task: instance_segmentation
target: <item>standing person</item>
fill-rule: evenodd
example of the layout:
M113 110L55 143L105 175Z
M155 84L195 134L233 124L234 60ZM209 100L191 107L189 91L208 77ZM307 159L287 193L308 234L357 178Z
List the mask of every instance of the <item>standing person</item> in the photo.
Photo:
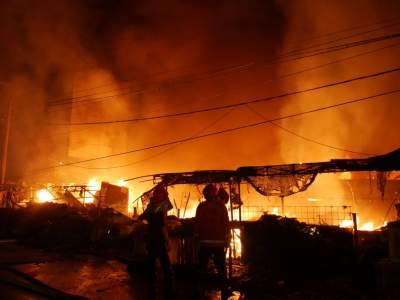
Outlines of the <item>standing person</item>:
M218 198L217 188L213 184L209 184L203 189L203 194L206 200L198 205L195 218L195 229L199 243L199 271L206 274L209 259L213 254L214 258L214 264L223 280L224 282L226 278L225 247L229 246L230 234L229 221L228 212L226 208Z
M165 285L171 285L171 275L172 277L170 260L168 255L169 249L169 242L166 224L167 212L172 209L172 205L169 199L167 190L163 186L159 185L154 188L153 194L147 207L143 213L139 216L139 220L143 220L147 221L149 229L148 230L148 235L146 241L146 246L148 254L148 260L151 284L154 284L156 280L156 261L158 258L163 270Z

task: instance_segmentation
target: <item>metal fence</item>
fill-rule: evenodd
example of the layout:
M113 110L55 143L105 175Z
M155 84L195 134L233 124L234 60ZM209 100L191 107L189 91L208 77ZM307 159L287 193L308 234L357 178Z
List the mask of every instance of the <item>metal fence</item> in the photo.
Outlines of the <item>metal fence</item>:
M241 216L241 220L245 221L248 220L258 220L262 215L267 214L283 216L295 218L302 222L309 224L330 225L340 226L339 225L345 226L348 223L352 223L352 206L286 206L282 207L272 206L242 206L240 212ZM239 220L239 210L233 210L233 220Z

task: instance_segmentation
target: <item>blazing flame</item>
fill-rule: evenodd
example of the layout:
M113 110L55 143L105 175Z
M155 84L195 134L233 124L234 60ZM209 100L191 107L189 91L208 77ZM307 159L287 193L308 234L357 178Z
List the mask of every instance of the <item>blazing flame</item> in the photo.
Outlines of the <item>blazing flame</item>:
M127 182L125 180L121 179L119 179L116 184L117 185L121 187L127 187Z
M72 192L75 197L83 204L90 204L94 203L95 199L98 195L96 195L101 189L101 182L103 181L96 177L92 177L94 178L90 178L82 190L73 190ZM38 203L51 202L55 202L54 196L53 196L48 189L44 188L36 191L36 200ZM133 213L133 206L129 203L134 199L132 189L129 188L127 182L122 179L114 180L113 183L115 185L128 188L129 193L128 196L128 209L127 213ZM62 184L63 187L66 188L75 186L77 184L71 182L67 184ZM53 185L49 182L46 186L50 187Z
M382 227L386 226L387 222L386 220L381 226L375 226L374 222L371 221L360 223L360 219L357 216L358 230L365 231L371 231L378 230ZM351 220L344 220L340 222L339 227L344 228L353 228L354 226L353 221Z
M229 258L229 255L232 255L232 258L240 258L242 253L241 234L241 230L237 228L233 228L231 232L232 234L230 242L230 251L227 251L226 254L226 258Z
M85 204L94 202L96 192L100 191L101 187L101 183L99 182L97 178L94 177L89 180L87 184L87 191L84 196L83 201Z
M340 220L339 227L344 228L351 228L355 225L353 225L353 221L351 220L342 220L341 222Z
M273 207L270 214L275 215L279 215L279 208L277 207Z
M367 222L363 224L362 224L359 229L359 230L366 231L373 231L377 228L374 227L374 223L372 222Z
M40 203L51 202L55 202L55 200L53 196L48 190L44 188L45 189L41 189L36 192L37 201Z
M310 202L317 202L321 201L321 199L315 198L308 198L307 200Z

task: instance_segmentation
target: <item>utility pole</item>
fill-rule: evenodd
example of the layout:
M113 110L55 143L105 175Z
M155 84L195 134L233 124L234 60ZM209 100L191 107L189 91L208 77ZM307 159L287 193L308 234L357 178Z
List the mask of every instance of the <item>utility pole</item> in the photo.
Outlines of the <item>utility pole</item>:
M12 102L10 99L8 102L8 106L6 120L5 136L4 141L2 154L1 175L1 184L5 184L7 166L8 154L8 149L10 130L11 120L12 106Z

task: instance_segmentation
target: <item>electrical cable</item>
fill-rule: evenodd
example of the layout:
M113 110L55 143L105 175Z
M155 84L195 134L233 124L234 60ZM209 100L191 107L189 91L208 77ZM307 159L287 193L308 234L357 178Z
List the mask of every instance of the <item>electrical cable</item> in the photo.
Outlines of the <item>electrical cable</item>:
M150 160L159 156L176 148L185 142L181 142L181 143L174 144L166 149L160 152L142 159L122 165L117 166L105 167L88 167L72 165L72 167L74 167L86 169L112 169L121 168L134 165L140 163ZM225 113L221 116L220 116L212 122L192 136L193 137L200 135L217 124L218 123L227 117L236 108L232 108Z
M264 67L282 63L286 63L292 61L311 57L321 55L346 49L386 40L400 37L400 32L388 35L382 36L356 41L349 43L324 48L316 49L303 53L304 55L299 57L295 57L283 60L284 56L278 57L278 59L268 60L264 63L259 64L251 63L244 65L233 66L227 69L218 70L213 73L208 74L206 73L207 76L199 77L184 81L176 81L175 83L171 83L170 86L189 83L195 81L209 79L217 75L226 73L247 71L251 68L256 67ZM74 104L80 104L88 102L100 102L100 100L112 99L116 97L129 95L140 94L146 91L156 90L160 90L160 86L154 86L156 87L144 88L133 90L130 87L128 91L110 95L97 97L75 101L60 102L47 104L50 106L69 105ZM75 98L71 96L71 100L81 98L79 97ZM99 94L93 94L94 96Z
M189 137L159 144L135 149L113 154L72 162L61 165L52 166L44 168L33 170L31 171L37 171L58 168L78 164L124 155L138 152L162 147L188 141L201 139L207 137L219 135L232 132L243 129L255 127L263 124L282 120L295 117L313 113L330 109L339 107L350 104L368 100L390 95L400 92L400 89L396 89L394 90L388 91L356 99L334 104L313 109L301 112L295 113L258 122L251 123L218 131L212 132L194 137Z
M368 54L375 53L375 52L390 48L399 46L400 44L396 43L397 44L393 44L353 55L340 59L332 61L315 66L297 71L279 76L275 79L272 79L265 82L264 83L287 77L298 75L302 73L310 71L333 64L341 62L348 60ZM109 167L102 167L94 168L79 166L73 166L78 168L87 169L108 169L121 168L144 162L170 151L169 149L164 150L166 151L162 151L158 154L150 156L144 159L135 161L124 165ZM374 155L372 154L352 151L350 150L339 148L318 142L299 135L283 127L279 127L282 129L307 141L312 142L318 143L322 146L326 146L330 148L342 151L351 153L355 153L363 155ZM89 130L92 128L87 128L74 131L69 131L61 133L57 133L57 135L76 133L80 133L80 132ZM272 124L278 127L280 125ZM43 138L48 138L47 136Z
M321 68L334 64L339 63L356 58L383 50L400 46L400 43L394 43L396 44L391 44L386 46L363 52L358 53L353 55L338 59L307 68L297 71L279 76L276 78L279 79L284 78L296 75ZM265 83L275 81L275 79L271 79L264 82Z
M344 80L326 84L302 90L291 92L284 93L279 95L260 98L255 99L232 104L211 107L183 112L138 118L119 120L89 122L54 123L49 123L49 125L64 126L77 126L88 125L111 124L133 122L152 120L183 116L207 112L221 110L234 107L242 106L250 104L265 102L286 97L300 94L318 90L339 85L347 84L348 83L381 76L392 73L400 71L399 67L391 69L366 75L359 76Z
M301 39L295 40L290 44L297 44L306 42L318 39L321 39L351 31L355 31L356 30L370 27L382 24L396 22L400 19L398 18L390 18L390 19L378 21L378 22L371 23L360 25L345 28L323 34L319 36L317 36Z
M324 63L289 73L278 76L272 79L269 79L261 84L266 84L272 82L285 78L298 75L307 72L312 71L334 64L339 63L356 58L373 53L387 49L400 46L400 43L393 44L378 48L364 52L358 53L354 55L349 56ZM71 132L70 130L63 132L59 133L59 132L55 133L51 136L67 134L76 133L89 130L91 128L84 128L86 129L76 130ZM222 96L224 93L218 94L212 96L213 98ZM238 89L234 89L235 92L239 91L244 89L239 87ZM173 106L181 105L183 103L182 101ZM211 98L207 97L202 100ZM43 138L49 138L48 136Z
M330 145L311 139L301 135L278 124L274 122L270 122L268 123L278 128L295 136L308 142L310 142L324 147L343 152L347 152L350 153L363 155L368 156L373 156L377 154L374 154L356 151L351 150ZM260 117L264 120L268 119L258 111L257 111L249 105L245 106L252 112Z
M397 22L398 18L390 18L392 19L382 20L377 22L360 25L349 27L331 32L326 33L319 35L293 41L292 44L297 44L311 41L313 40L326 38L330 36L339 34L360 29L378 25L382 24L389 23L382 27L377 28L376 30L380 30L384 29L388 25L393 22L396 22L392 25L397 25ZM189 66L185 66L177 68L170 70L159 72L151 74L147 77L147 79L171 73L175 73L181 71L185 69L193 68L197 68L199 65L191 65ZM95 90L109 86L115 85L115 82L109 82L94 87L81 89L73 92L77 93L81 93L87 91ZM71 99L71 97L64 97L59 99L49 100L47 101L58 101L62 100ZM127 80L121 82L129 84L137 80ZM288 51L296 51L294 49ZM366 32L361 32L362 34Z
M400 25L400 22L394 22L396 23L386 25L382 27L375 29L370 30L361 32L338 38L337 38L333 40L322 42L318 44L316 44L296 50L291 50L287 52L284 53L284 55L293 54L299 52L303 52L304 50L308 50L313 48L325 45L352 38L357 36L366 34L381 30L387 28L395 26Z

